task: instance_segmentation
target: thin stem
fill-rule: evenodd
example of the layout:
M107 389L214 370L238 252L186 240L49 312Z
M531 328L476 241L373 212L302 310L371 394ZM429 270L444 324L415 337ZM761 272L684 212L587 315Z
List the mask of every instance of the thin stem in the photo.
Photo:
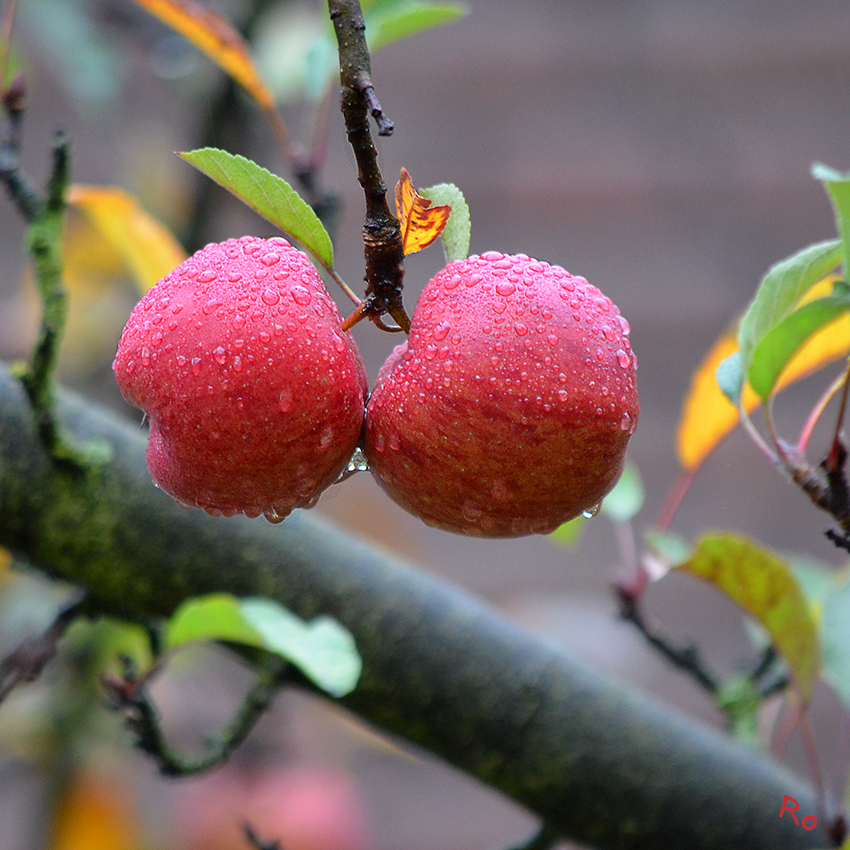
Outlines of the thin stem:
M232 721L208 746L206 752L199 756L190 756L173 750L164 735L156 708L149 696L145 684L131 679L123 683L107 683L118 708L127 712L127 725L137 737L136 745L156 760L162 773L168 776L188 776L205 772L225 761L244 740L270 705L281 685L281 669L277 665L272 669L265 669L260 671L257 681L247 695Z
M797 450L801 455L805 454L814 429L829 404L843 386L846 400L846 390L848 378L850 374L850 365L847 370L830 385L812 409L801 431L797 444Z

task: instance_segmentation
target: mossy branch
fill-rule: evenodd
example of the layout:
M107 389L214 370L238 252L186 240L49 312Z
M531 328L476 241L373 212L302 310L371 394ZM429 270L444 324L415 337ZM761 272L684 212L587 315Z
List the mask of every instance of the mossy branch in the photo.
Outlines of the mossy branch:
M61 424L78 440L106 440L113 448L113 459L83 477L53 463L33 425L28 401L18 381L0 368L0 543L39 568L87 588L89 605L113 615L147 622L170 614L185 597L215 592L271 597L307 620L322 612L335 617L352 632L365 665L358 688L340 702L375 725L439 755L538 814L550 831L595 847L623 850L745 850L799 850L829 845L821 829L806 831L778 814L786 793L799 802L802 811L817 812L811 791L763 755L683 717L581 666L551 643L537 639L453 587L380 553L305 513L295 513L280 526L237 518L219 519L183 509L151 484L144 462L145 434L91 403L61 394Z

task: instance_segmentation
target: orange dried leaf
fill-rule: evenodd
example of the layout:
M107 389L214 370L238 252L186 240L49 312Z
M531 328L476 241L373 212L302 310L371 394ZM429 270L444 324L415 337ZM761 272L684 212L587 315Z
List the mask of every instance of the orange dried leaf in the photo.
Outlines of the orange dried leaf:
M274 95L259 74L243 38L227 19L191 0L136 0L136 2L168 26L191 42L244 88L263 110L270 111L274 110Z
M397 214L401 227L404 255L418 252L428 246L441 235L447 223L452 210L451 206L445 205L433 206L432 201L418 194L406 169L402 168L400 178L395 188L395 195Z
M50 850L138 850L142 845L136 813L127 789L131 786L94 773L73 777L61 794L52 824Z
M186 253L168 228L144 210L134 196L117 187L84 185L72 185L67 194L68 203L87 215L96 228L111 244L133 275L141 291L145 292L163 277L186 259Z
M679 461L686 471L694 472L716 446L735 428L739 420L739 411L718 387L715 371L722 361L739 349L734 329L725 332L717 341L694 373L684 401L677 434L677 453ZM850 353L850 316L844 315L821 329L805 342L784 369L776 385L777 392ZM808 291L800 304L829 295L837 278L832 273L820 281ZM759 406L761 401L747 384L743 396L743 407L749 414Z

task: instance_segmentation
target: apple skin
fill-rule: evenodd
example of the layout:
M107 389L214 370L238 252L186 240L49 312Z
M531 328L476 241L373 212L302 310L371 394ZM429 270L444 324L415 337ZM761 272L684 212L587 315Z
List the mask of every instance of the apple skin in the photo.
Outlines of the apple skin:
M367 406L364 450L374 478L395 501L430 525L449 531L489 537L508 537L551 532L561 524L595 507L618 479L639 414L636 374L637 361L629 345L629 326L609 299L583 278L524 256L491 252L447 264L425 287L414 309L409 338L393 352L380 371Z
M146 462L155 484L187 507L199 507L213 515L245 514L280 521L296 507L309 507L326 487L337 480L356 448L362 428L367 387L364 366L353 337L341 330L341 317L310 259L281 238L244 237L207 245L154 286L133 310L119 343L112 369L126 401L145 411L151 423Z

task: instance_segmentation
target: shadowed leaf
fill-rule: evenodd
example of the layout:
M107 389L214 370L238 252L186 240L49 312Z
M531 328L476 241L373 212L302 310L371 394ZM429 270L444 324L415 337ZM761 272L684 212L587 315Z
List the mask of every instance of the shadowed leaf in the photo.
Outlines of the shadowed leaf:
M176 32L183 36L239 83L264 111L274 110L274 96L257 71L243 38L227 19L191 0L136 0L136 2Z
M143 209L134 196L117 187L84 185L77 184L69 188L66 199L69 204L84 213L101 234L108 240L133 276L141 292L145 292L186 259L186 253L169 229Z
M818 627L815 616L788 563L776 553L745 538L728 533L706 534L699 540L693 554L677 568L708 582L735 602L767 630L773 643L786 661L804 702L810 698L819 674L820 658Z
M395 187L395 196L397 215L400 223L405 255L415 253L425 248L441 235L453 209L448 205L433 206L431 200L420 195L416 190L406 169L402 168L400 178Z
M298 242L326 268L333 268L333 246L329 235L314 211L295 191L286 181L246 158L214 148L205 148L178 154L184 159Z
M448 205L451 210L451 214L441 235L445 248L446 256L448 261L465 259L469 254L469 250L471 238L471 225L469 208L460 189L453 184L443 183L421 190L422 196L439 205Z

